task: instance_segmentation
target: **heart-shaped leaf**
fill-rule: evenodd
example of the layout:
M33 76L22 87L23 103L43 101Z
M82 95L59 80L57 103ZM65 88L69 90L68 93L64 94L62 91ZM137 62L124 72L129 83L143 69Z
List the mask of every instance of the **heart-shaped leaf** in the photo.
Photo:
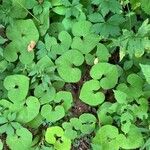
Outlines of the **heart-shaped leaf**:
M100 80L100 86L104 89L110 89L114 87L115 87L116 83L117 85L119 75L118 70L116 66L108 63L99 63L95 65L94 65L91 70L90 73L91 77L96 80Z
M86 82L85 82L82 87L80 94L80 99L85 103L92 106L96 106L102 103L105 99L105 95L101 92L100 91L101 86L100 88L100 82L96 80L91 80Z
M84 58L82 54L79 51L75 50L69 50L57 59L56 62L58 72L62 79L64 79L65 82L77 82L79 81L81 77L81 73L80 69L76 68L79 66L82 65L83 61L84 63ZM77 67L73 67L73 66L77 66ZM69 76L68 74L69 72Z
M21 44L15 41L14 41L10 43L5 47L4 52L4 57L7 61L11 62L15 62L18 58L18 53L20 53L20 54L19 58L22 63L25 64L30 64L33 60L34 56L34 52L33 51L29 52L27 50L24 45L19 45Z
M46 130L45 139L48 143L54 145L54 148L57 150L70 150L71 146L71 140L67 138L64 136L64 132L62 128L58 126L53 126L55 127L51 127Z
M10 149L14 150L18 150L20 149L25 150L30 149L32 142L32 136L31 132L30 132L25 128L19 128L21 129L17 129L15 134L13 135L11 135L7 136L6 141L6 142Z
M57 54L61 55L65 53L67 51L68 51L71 45L72 41L71 37L69 33L65 31L61 31L63 32L60 32L58 36L58 41L59 39L60 43L56 43L55 45L52 45L51 50L53 54L57 55Z
M66 91L59 91L56 95L55 100L53 100L57 103L63 103L61 104L64 108L64 109L66 112L71 108L73 100L71 93Z
M74 23L74 24L72 28L72 32L75 37L73 38L73 42L71 46L73 49L77 49L80 50L83 54L87 54L94 49L94 48L98 43L100 39L100 37L98 35L91 33L91 29L90 31L92 24L88 21L81 21Z
M55 122L59 120L65 116L65 111L63 107L64 106L59 105L53 108L51 105L47 104L43 106L41 110L41 114L47 121L51 122Z
M27 49L27 45L32 41L33 41L37 42L39 38L39 34L37 29L35 25L34 26L34 22L30 19L27 20L19 20L15 21L13 25L9 25L6 30L6 32L8 39L13 40L11 41L16 41L17 43L21 45L25 45Z
M29 78L23 75L9 75L11 76L7 76L4 81L4 86L8 91L8 97L11 101L15 102L19 102L24 100L27 95L29 87Z
M24 104L23 102L23 104L20 111L19 112L17 116L17 121L22 123L26 123L31 121L32 120L38 115L40 107L40 105L39 100L35 97L31 96L27 98L25 102Z
M96 135L93 140L93 143L97 145L101 145L103 150L119 150L121 146L122 143L119 141L123 141L125 139L125 135L124 137L123 135L118 133L118 129L115 127L110 125L106 125L102 127L101 127L96 134Z

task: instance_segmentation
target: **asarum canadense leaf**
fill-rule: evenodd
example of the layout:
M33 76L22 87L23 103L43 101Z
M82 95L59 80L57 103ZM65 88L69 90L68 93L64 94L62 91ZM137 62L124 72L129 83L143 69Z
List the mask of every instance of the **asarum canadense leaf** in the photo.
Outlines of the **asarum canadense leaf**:
M13 150L21 149L24 150L30 149L32 142L32 133L25 128L19 128L21 129L17 129L14 135L11 135L7 136L6 141L7 145Z
M126 137L122 134L119 134L118 130L115 126L109 125L104 125L106 126L102 126L98 131L96 134L96 135L93 139L93 144L100 145L101 145L103 150L119 150L121 147L121 145L123 141L125 138ZM120 142L121 140L122 142Z
M86 54L93 50L94 48L98 43L100 39L100 37L99 36L92 33L91 30L92 24L88 21L80 21L76 23L75 23L72 28L72 32L74 36L72 46L71 44L72 49L76 49L81 51L84 54Z
M85 103L92 106L96 106L100 104L104 101L105 97L105 95L100 91L101 85L100 87L100 82L96 80L92 80L85 82L82 87L81 90L80 95L80 99Z
M78 67L83 64L84 60L84 58L81 52L80 52L76 50L69 50L57 59L56 58L55 64L56 62L58 72L61 78L66 82L72 82L70 83L78 82L80 80L81 76L81 71ZM69 72L69 76L68 74Z
M7 76L4 81L4 86L8 91L8 98L13 102L20 102L24 100L27 95L29 87L29 78L23 75L9 75L11 76Z
M118 70L118 68L114 65L107 63L99 63L95 65L94 65L91 70L90 73L91 77L95 80L100 80L100 86L104 89L110 89L114 87L115 87L116 83L117 85L119 75Z
M62 128L58 126L54 126L49 128L46 130L45 138L48 143L53 145L56 150L70 150L71 146L71 140L64 136L64 132Z

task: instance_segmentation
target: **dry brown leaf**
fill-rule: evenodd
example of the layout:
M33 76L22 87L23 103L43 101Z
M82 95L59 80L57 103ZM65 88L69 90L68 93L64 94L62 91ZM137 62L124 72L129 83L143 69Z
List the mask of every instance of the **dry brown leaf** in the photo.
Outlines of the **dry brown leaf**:
M28 48L28 52L29 52L33 51L34 47L35 47L36 43L35 41L31 41L30 44L29 43L27 50Z

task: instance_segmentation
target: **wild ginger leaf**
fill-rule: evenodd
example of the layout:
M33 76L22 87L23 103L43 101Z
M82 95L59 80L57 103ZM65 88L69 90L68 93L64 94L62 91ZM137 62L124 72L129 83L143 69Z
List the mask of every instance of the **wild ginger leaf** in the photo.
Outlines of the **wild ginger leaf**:
M30 149L32 141L32 135L30 131L29 131L25 128L19 128L21 129L17 129L15 134L13 135L11 135L7 136L6 142L8 146L12 149L20 149L25 150Z
M7 76L4 81L4 86L8 91L8 97L11 101L15 102L19 102L24 100L24 99L27 95L29 87L29 78L23 75L9 75L11 76Z
M112 88L117 84L118 78L119 77L118 70L116 66L108 63L102 63L104 62L100 63L99 63L93 66L90 72L91 77L96 80L99 80L100 78L100 86L104 89L110 89ZM101 76L105 75L104 76L104 77Z
M57 59L56 60L57 69L59 74L65 82L78 82L80 80L81 76L81 70L78 68L76 68L81 65L82 65L83 61L84 63L84 58L82 54L79 51L75 50L69 50ZM76 66L76 67L72 67L72 65ZM68 71L70 75L68 77Z
M100 104L104 101L105 97L103 93L99 91L101 86L100 87L100 82L96 80L91 80L86 82L85 82L82 87L80 94L80 99L85 103L92 106L95 106ZM99 92L94 92L97 91Z

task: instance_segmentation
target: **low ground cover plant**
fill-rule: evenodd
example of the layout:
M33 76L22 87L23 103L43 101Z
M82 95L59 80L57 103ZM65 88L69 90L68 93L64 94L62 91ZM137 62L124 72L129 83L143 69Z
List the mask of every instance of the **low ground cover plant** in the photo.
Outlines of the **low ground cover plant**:
M150 15L150 0L0 0L0 150L150 150L150 109L149 105L150 95L150 25L149 21Z

